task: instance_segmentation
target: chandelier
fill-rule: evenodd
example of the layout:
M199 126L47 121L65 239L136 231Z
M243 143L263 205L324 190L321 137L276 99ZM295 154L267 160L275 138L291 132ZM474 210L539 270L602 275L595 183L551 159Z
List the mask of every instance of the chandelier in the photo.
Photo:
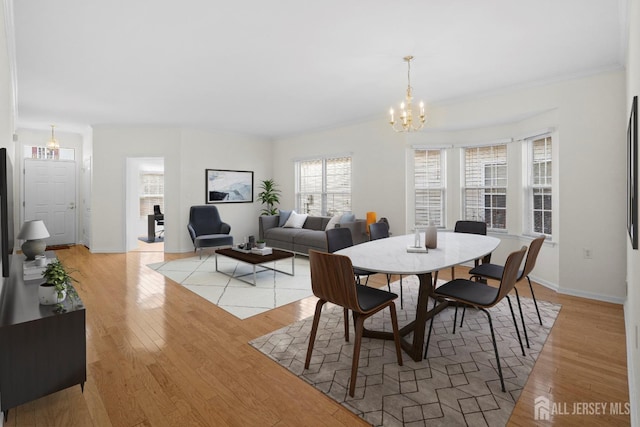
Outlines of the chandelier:
M414 123L413 119L412 90L410 76L410 64L413 58L414 57L410 55L403 58L408 67L408 74L407 72L408 83L405 100L400 105L400 110L399 121L396 122L393 108L390 109L390 124L395 132L412 132L421 130L424 126L426 119L424 109L424 103L420 100L419 109L419 123Z
M54 135L54 125L50 125L51 127L51 139L48 141L47 146L48 149L53 150L59 149L59 147L60 147L58 142Z

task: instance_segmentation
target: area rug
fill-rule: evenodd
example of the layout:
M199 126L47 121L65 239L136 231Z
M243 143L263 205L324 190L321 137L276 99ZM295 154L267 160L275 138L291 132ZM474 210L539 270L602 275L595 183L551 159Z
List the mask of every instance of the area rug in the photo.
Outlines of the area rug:
M352 399L348 394L353 340L353 323L351 327L351 343L344 342L343 312L340 307L326 305L321 318L310 369L304 370L304 364L312 321L312 317L294 323L279 330L251 341L251 345L371 424L377 426L419 426L430 425L505 426L560 310L559 305L538 300L544 326L539 325L532 299L521 298L531 349L525 347L526 357L522 355L507 302L503 301L491 310L506 388L506 392L502 392L495 362L495 356L486 315L474 309L467 309L463 326L452 333L454 308L448 307L436 316L427 359L416 363L403 351L403 366L398 366L392 341L363 338L355 395ZM397 309L400 327L414 319L418 285L417 279L408 276L404 281L404 309ZM367 319L366 326L376 330L391 330L388 309ZM394 283L391 290L398 291L398 284Z
M308 297L312 295L308 259L301 257L295 257L294 276L268 270L257 273L256 286L249 284L216 271L215 264L215 255L205 255L201 258L197 256L173 261L150 264L147 266L167 277L239 318L244 319L289 303ZM237 276L252 274L252 266L223 256L218 256L218 270ZM275 262L276 269L291 273L292 267L291 259L285 259ZM245 281L252 276L244 276ZM268 265L273 268L274 263Z

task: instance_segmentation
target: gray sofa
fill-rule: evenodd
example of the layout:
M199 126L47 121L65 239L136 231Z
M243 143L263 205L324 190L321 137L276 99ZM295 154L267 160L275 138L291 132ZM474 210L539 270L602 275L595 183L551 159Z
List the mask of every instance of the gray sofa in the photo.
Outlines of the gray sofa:
M292 251L300 254L307 255L310 249L326 252L327 248L326 240L325 229L331 217L317 216L308 216L302 228L284 228L279 226L279 215L271 216L259 216L259 240L264 240L267 246L280 249ZM353 222L348 222L339 224L340 227L348 227L351 231L354 244L361 243L368 240L366 232L366 221L362 219L357 219Z

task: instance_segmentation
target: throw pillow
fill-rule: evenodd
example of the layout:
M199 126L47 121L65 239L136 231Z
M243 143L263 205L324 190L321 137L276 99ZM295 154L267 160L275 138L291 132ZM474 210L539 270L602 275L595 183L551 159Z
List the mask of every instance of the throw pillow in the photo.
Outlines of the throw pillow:
M279 210L279 227L283 227L289 218L290 215L292 211L290 210Z
M286 228L302 228L306 220L308 215L306 214L298 214L294 211L292 211L288 219L283 227Z
M343 214L340 220L340 224L348 223L351 222L355 222L355 214L350 213L346 213L344 214Z
M335 228L335 225L340 223L341 215L335 215L330 219L325 228L325 231L328 230Z

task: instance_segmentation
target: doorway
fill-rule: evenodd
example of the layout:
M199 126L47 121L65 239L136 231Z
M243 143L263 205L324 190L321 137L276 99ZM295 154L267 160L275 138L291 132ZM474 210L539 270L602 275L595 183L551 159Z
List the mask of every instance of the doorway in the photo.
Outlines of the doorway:
M154 206L158 205L164 214L164 158L148 157L126 158L126 234L125 238L127 251L164 252L164 226L160 224L148 215L154 215ZM153 230L150 225L153 221Z
M57 161L34 159L24 159L24 220L43 220L51 237L47 238L48 246L76 244L76 165L74 161Z

